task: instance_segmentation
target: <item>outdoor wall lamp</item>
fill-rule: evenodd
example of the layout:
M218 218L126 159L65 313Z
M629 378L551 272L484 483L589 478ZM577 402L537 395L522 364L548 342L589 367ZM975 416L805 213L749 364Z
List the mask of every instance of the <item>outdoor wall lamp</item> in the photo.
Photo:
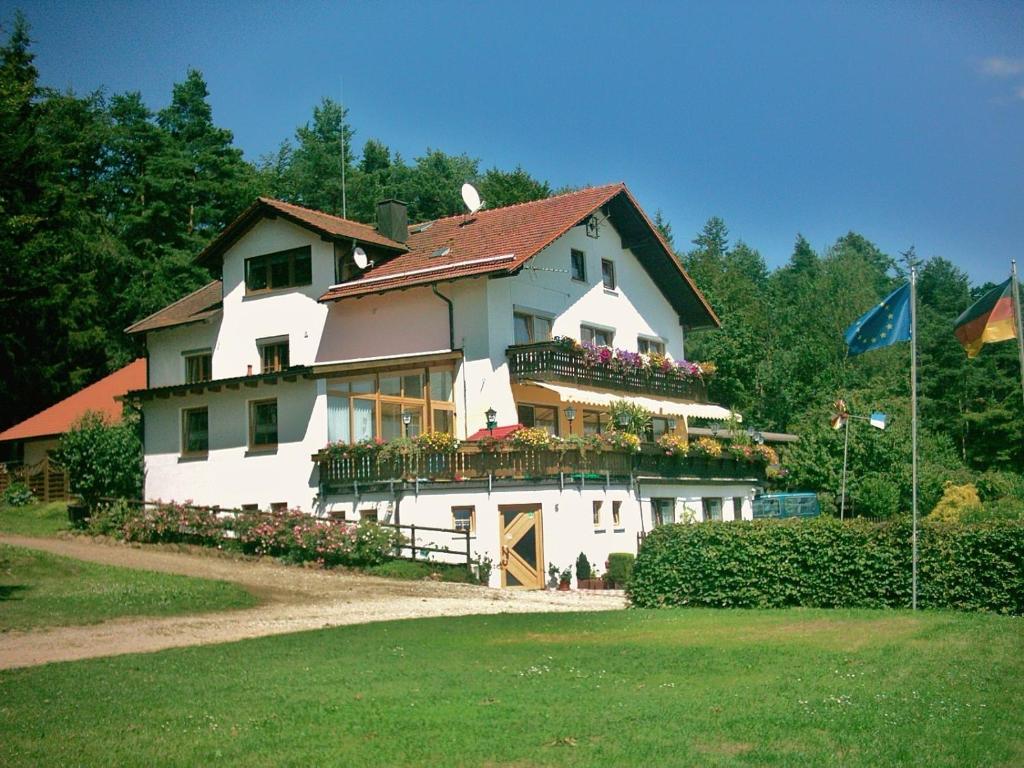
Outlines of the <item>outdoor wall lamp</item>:
M493 431L497 424L497 413L493 407L491 407L485 412L486 426L493 438Z
M567 420L570 424L575 420L577 413L575 408L571 404L564 409L564 413Z
M629 424L630 419L628 414L624 412L619 412L616 416L615 421L617 427L621 429L625 429Z
M412 421L412 417L411 413L407 411L403 411L401 415L401 419L403 424L403 431L407 437L408 435L408 428Z

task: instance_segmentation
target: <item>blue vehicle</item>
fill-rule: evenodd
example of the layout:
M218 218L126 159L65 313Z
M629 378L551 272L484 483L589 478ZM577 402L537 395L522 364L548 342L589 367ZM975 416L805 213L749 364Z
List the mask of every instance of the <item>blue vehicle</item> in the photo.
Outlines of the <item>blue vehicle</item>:
M816 494L808 492L798 492L794 493L777 493L763 494L755 498L753 502L753 518L758 519L810 518L820 516L820 507Z

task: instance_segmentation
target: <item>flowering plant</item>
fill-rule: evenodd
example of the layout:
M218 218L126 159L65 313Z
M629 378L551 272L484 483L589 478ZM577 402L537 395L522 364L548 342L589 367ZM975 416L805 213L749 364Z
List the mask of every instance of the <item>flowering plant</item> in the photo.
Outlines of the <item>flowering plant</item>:
M588 367L607 367L614 371L625 373L636 371L658 372L680 380L703 380L715 374L716 368L713 363L707 362L698 364L683 360L675 362L662 353L645 354L622 349L596 345L589 342L580 343L568 336L556 336L551 341L564 350L579 354L584 365Z
M509 436L508 441L513 445L526 448L541 449L552 447L555 442L545 429L538 427L527 427L516 431Z
M421 450L445 453L455 452L459 446L459 440L453 435L447 432L426 432L419 435L415 438L415 443Z
M707 437L702 437L689 444L688 455L693 456L700 456L712 458L719 458L722 454L722 444L717 440Z
M667 433L662 435L658 439L658 444L663 450L666 455L680 457L687 455L688 447L688 438L684 435L678 435Z
M639 452L641 447L641 441L639 436L628 432L612 430L604 433L600 436L602 441L609 449L620 450L631 452Z
M383 446L383 441L379 438L367 438L351 444L340 440L336 442L328 444L325 449L328 454L331 458L349 458L356 459L368 456L376 456L381 450Z
M754 451L753 446L747 443L734 440L729 443L727 450L729 454L734 458L741 461L751 461L754 457Z
M779 458L775 449L770 446L762 444L760 444L753 447L753 456L767 464L779 464Z

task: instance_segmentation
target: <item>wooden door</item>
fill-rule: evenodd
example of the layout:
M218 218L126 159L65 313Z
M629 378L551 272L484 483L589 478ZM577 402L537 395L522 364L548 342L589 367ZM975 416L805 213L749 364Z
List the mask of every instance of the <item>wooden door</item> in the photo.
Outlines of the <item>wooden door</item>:
M499 505L501 538L500 549L501 583L503 587L511 587L533 589L544 589L544 579L541 513L541 505Z

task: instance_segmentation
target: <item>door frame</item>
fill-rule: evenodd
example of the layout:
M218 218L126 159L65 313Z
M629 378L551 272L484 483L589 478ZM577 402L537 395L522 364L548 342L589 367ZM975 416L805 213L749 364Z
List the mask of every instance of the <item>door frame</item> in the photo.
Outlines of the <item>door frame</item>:
M543 526L542 504L538 503L530 504L498 504L499 528L499 540L498 544L499 568L501 575L501 587L516 589L544 589L545 585ZM506 578L507 573L506 568L501 566L501 551L504 544L504 536L507 528L504 515L505 511L528 512L534 512L534 527L536 543L537 561L537 583L533 585L524 584L520 585L508 585Z

